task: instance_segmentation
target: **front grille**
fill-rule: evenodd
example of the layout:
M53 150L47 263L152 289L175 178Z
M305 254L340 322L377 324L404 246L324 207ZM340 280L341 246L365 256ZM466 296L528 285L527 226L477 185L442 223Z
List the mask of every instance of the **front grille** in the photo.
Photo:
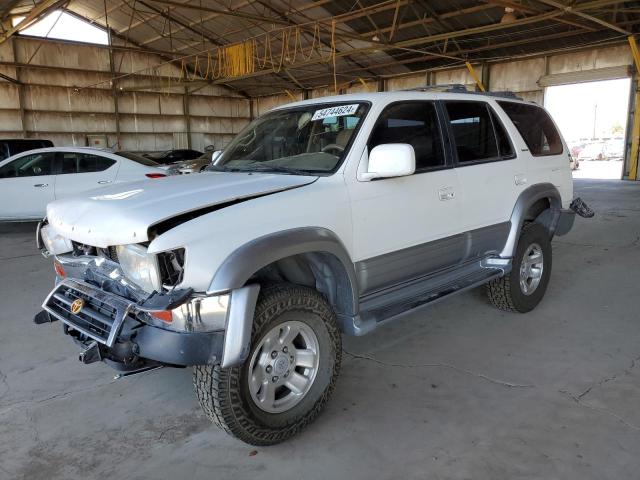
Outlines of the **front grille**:
M123 322L128 313L130 305L126 300L98 289L88 284L70 279L64 279L51 293L43 306L48 312L72 328L97 341L108 346L112 346ZM71 305L78 299L84 300L84 304L80 311L76 313L71 312Z

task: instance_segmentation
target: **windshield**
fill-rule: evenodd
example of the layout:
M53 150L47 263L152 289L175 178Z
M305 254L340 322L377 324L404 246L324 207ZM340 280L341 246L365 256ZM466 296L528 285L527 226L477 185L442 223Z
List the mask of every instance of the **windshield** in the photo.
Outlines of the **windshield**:
M333 172L340 164L352 139L362 122L368 108L367 103L334 103L308 105L270 112L252 122L230 143L213 169L237 171L265 171L290 174L325 174Z
M158 163L146 157L130 152L115 152L116 155L123 157L136 162L143 165L151 167L155 167L160 165Z

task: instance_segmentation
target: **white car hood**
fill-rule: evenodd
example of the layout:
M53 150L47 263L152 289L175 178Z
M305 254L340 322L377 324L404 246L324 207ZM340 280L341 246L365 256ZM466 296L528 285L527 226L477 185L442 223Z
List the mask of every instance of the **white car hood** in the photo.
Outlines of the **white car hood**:
M70 197L52 202L47 207L47 219L52 228L62 236L84 244L104 248L111 246L143 242L148 240L148 227L181 214L211 207L219 204L277 192L313 183L317 177L258 173L244 173L210 172L201 174L168 177L159 179L114 185L85 193L81 196Z

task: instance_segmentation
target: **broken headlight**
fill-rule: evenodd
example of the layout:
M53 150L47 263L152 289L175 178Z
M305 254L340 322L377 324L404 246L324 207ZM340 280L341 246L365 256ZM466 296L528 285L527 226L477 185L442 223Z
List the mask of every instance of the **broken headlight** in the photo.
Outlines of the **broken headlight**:
M121 245L116 247L117 257L121 267L126 277L131 281L147 292L161 291L161 284L157 256L147 252L147 248L136 244L130 245Z
M59 234L48 225L44 225L39 228L38 234L42 241L42 245L48 254L57 255L67 253L73 250L73 245L71 241Z

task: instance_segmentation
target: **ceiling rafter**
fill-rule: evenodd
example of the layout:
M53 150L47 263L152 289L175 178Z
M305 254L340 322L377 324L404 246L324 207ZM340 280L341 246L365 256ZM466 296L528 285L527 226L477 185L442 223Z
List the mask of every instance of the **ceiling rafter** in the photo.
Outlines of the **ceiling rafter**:
M446 39L459 38L480 33L488 33L496 30L509 29L547 20L563 15L563 11L556 10L518 19L508 24L496 23L473 27L453 32L447 32L419 38L412 39L394 43L381 43L368 47L356 49L349 54L354 54L357 52L363 53L378 49L381 50L400 49L430 44ZM617 0L597 0L576 6L574 9L585 10L598 6L611 5L619 2ZM248 78L258 77L272 73L274 71L267 70L263 70L237 78L233 81ZM305 62L301 62L300 65L308 65L319 63L319 60L315 59ZM341 57L347 54L344 52L336 53L336 57ZM434 55L436 52L425 52L425 56L429 54ZM221 81L217 80L214 83Z
M599 18L593 15L588 14L580 10L574 9L573 5L567 5L555 0L537 0L540 2L566 12L566 13L575 15L613 30L626 35L630 35L630 32L612 23ZM618 5L619 1L614 4Z
M569 47L617 40L640 29L640 9L634 3L617 0L478 0L464 3L461 9L454 2L423 0L321 0L293 2L289 0L116 0L107 2L102 11L94 6L104 0L56 0L71 3L67 10L86 20L104 27L105 19L109 17L109 30L116 41L112 47L113 51L154 53L161 60L188 71L187 78L194 79L197 68L196 58L222 47L267 34L271 36L273 52L277 56L285 46L279 36L285 37L289 29L296 29L304 49L317 40L313 32L320 26L321 48L332 49L329 36L335 31L336 77L357 81L358 77L367 80L434 68L487 58L496 58L506 52L522 55L535 54L536 50ZM312 88L320 82L331 84L335 68L320 57L296 57L282 65L267 65L246 75L202 80L192 85L209 83L261 91L268 85L279 85L295 90ZM502 24L502 15L506 7L516 10L516 20ZM37 7L52 0L32 0ZM0 7L0 17L11 12ZM526 39L523 30L532 32Z

